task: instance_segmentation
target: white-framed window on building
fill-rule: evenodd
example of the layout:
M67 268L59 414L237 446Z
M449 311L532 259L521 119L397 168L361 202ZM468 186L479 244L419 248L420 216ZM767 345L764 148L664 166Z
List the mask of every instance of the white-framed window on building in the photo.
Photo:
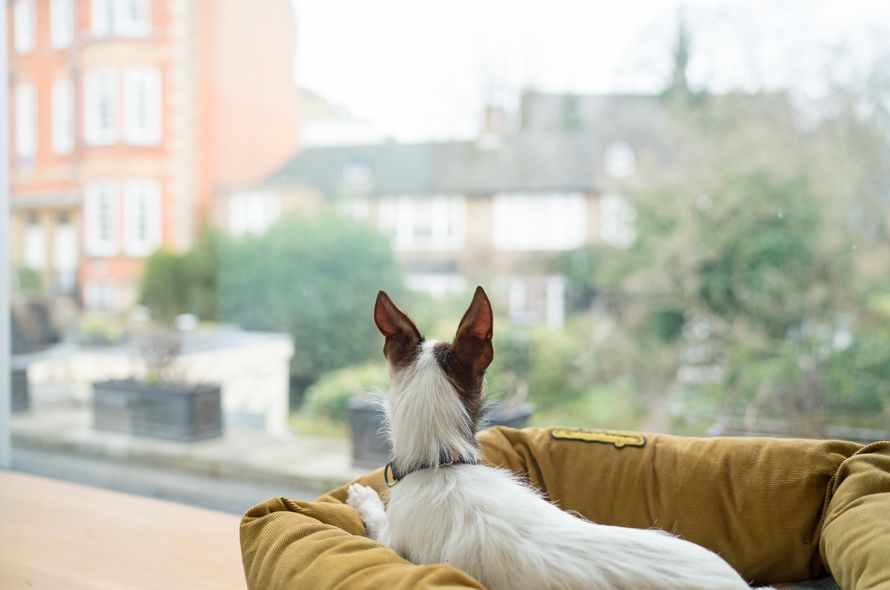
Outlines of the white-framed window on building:
M448 296L464 293L467 287L465 279L455 272L421 272L409 272L405 278L405 284L407 288L413 291L425 294L435 299L442 299Z
M162 134L161 76L158 68L147 66L128 67L124 72L124 138L127 143L137 145L156 145L160 143Z
M101 257L115 256L119 251L118 238L119 234L118 227L119 223L118 212L119 191L117 184L111 181L93 181L86 185L84 197L84 241L86 254L90 256Z
M564 323L565 318L566 298L565 278L559 275L551 275L546 277L545 286L545 322L547 326L555 328L561 327Z
M119 75L115 68L97 68L88 71L84 77L84 139L88 145L106 145L114 143L118 140Z
M586 206L584 194L579 193L507 193L495 195L493 202L493 245L500 250L535 251L553 251L574 249L582 246L586 238Z
M124 187L124 225L125 229L124 246L125 254L136 257L148 256L161 245L162 237L161 189L159 181L152 179L128 180Z
M53 236L53 265L57 292L63 294L72 294L76 291L78 253L76 233L68 213L62 213L57 216Z
M115 6L116 0L91 0L90 7L90 28L92 33L96 36L105 36L109 35L114 31L116 11Z
M74 29L74 15L73 0L51 0L50 7L50 40L52 48L61 49L69 47L73 39Z
M84 287L84 302L87 309L93 311L102 311L115 309L118 305L120 290L117 283L109 281L90 281Z
M15 0L13 7L13 21L14 49L16 53L22 54L27 53L33 50L36 44L36 0Z
M24 265L35 271L43 271L46 265L46 239L42 223L38 215L32 214L28 216L25 224L23 250L24 250Z
M394 247L401 250L455 250L463 247L466 239L466 198L459 195L438 195L430 197L417 197L405 196L381 198L379 205L379 227L392 237Z
M37 101L35 85L29 83L21 83L16 86L15 91L15 140L16 152L19 157L25 159L33 158L36 154L37 148Z
M74 94L72 80L65 78L61 78L54 81L52 89L51 118L51 134L53 150L59 154L69 154L74 148Z
M229 230L234 235L261 234L280 219L282 212L281 198L279 194L271 191L256 191L252 192L242 192L232 194L229 199Z
M144 36L151 31L151 0L91 0L91 30L95 36L104 36L115 35L131 37Z
M600 204L600 238L602 242L617 248L627 248L633 245L636 240L636 211L626 198L616 194L607 194L602 197Z
M118 34L124 36L130 36L134 37L147 35L151 29L151 4L150 0L117 0L116 13L116 25L115 29Z
M622 178L630 176L634 174L636 169L636 154L634 149L629 143L622 141L617 141L609 144L606 148L604 154L604 167L606 175L618 178Z

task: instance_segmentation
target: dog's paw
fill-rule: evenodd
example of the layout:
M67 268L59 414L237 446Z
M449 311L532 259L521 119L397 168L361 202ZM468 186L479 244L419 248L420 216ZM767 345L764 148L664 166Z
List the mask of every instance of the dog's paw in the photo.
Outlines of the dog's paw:
M367 512L369 508L371 508L382 505L382 502L376 491L367 486L355 483L349 486L347 500L347 504L351 506L363 514Z

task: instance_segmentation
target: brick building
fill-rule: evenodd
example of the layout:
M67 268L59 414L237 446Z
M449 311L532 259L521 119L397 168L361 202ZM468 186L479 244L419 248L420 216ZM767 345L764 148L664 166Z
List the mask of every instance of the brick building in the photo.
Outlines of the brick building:
M257 183L294 154L297 146L297 92L294 80L295 27L290 0L265 0L259 3L234 0L12 0L7 3L9 21L11 156L11 241L13 266L26 266L39 274L45 295L73 297L89 309L125 309L136 301L144 258L157 248L185 249L208 222L215 190Z

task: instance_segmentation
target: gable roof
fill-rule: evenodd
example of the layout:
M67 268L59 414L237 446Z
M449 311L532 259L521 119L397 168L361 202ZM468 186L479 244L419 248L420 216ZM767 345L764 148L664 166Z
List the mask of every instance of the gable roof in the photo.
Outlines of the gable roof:
M351 174L364 177L367 184L365 190L370 194L421 194L454 193L470 195L517 191L590 191L596 188L596 170L601 152L600 146L592 138L580 136L551 135L523 135L507 140L496 148L487 149L476 142L447 142L406 144L391 142L369 145L322 147L306 149L270 177L265 184L270 187L293 185L308 186L326 195L338 194L344 191Z

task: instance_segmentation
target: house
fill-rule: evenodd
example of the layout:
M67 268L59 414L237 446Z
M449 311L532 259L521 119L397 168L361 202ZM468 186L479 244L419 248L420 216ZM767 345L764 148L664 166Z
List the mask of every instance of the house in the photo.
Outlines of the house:
M460 292L475 281L490 284L515 323L561 325L566 311L566 281L560 273L560 254L598 241L625 248L634 242L634 211L621 196L621 188L636 179L639 160L661 158L663 150L651 133L659 113L658 97L580 97L567 108L565 96L528 94L524 97L522 120L517 133L500 135L487 130L478 140L405 144L393 142L360 145L311 147L304 150L253 190L220 193L217 203L217 222L234 234L261 233L284 214L313 215L328 203L356 218L367 220L391 236L395 251L407 269L408 287L439 297Z
M297 98L294 77L294 13L289 0L250 3L234 0L13 0L7 3L9 25L11 153L11 244L13 265L31 268L42 277L42 290L49 297L71 297L90 309L125 309L136 301L144 258L160 246L184 250L208 221L216 189L259 182L294 153L297 145Z

